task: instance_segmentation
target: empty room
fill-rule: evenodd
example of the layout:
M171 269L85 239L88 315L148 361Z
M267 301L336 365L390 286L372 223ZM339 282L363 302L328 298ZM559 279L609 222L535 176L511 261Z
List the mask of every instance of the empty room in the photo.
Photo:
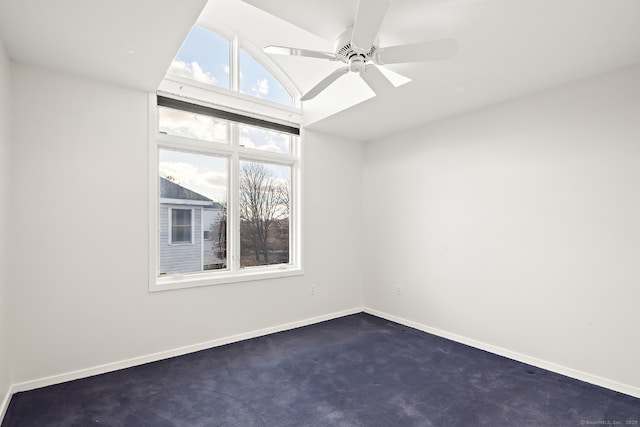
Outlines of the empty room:
M2 426L561 426L640 425L640 1L634 0L0 0L0 422Z

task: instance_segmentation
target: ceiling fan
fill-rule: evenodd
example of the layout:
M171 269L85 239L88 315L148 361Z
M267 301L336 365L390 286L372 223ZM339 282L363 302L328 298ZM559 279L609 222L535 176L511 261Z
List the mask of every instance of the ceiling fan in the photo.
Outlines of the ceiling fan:
M322 80L301 97L302 101L312 99L338 79L349 72L357 73L372 90L377 95L395 86L377 67L389 64L438 60L452 58L457 52L457 42L453 39L436 40L410 44L387 47L380 47L378 33L389 6L389 0L359 0L353 26L347 28L336 40L334 53L280 46L268 46L263 49L267 53L317 58L343 62L347 65L336 70Z

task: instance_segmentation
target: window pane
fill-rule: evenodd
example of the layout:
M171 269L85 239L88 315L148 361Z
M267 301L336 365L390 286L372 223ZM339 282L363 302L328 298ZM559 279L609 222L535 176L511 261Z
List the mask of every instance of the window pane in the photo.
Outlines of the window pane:
M293 100L290 94L284 88L275 77L250 55L243 50L240 50L240 92L286 105L293 106Z
M171 219L171 225L172 237L171 242L172 244L181 243L192 243L192 213L191 209L181 209L173 208L171 211L172 218Z
M230 85L229 71L230 51L230 42L223 37L203 27L195 25L190 32L169 69L168 73L200 82L229 89Z
M172 221L172 225L177 226L186 226L191 227L191 210L183 209L173 209L172 212L173 216Z
M290 205L290 185L291 167L258 162L240 161L240 188L239 197L240 219L240 249L241 255L240 264L241 268L264 265L289 263Z
M158 107L158 117L159 121L158 128L159 132L165 133L170 135L179 136L214 142L224 143L228 143L228 123L227 121L208 116L170 108Z
M160 275L197 272L207 270L227 268L227 240L226 215L228 162L227 158L163 149L159 149L159 255Z
M290 154L292 138L296 138L296 136L286 133L279 132L262 128L245 125L239 125L240 138L239 142L240 146L250 148L280 153Z

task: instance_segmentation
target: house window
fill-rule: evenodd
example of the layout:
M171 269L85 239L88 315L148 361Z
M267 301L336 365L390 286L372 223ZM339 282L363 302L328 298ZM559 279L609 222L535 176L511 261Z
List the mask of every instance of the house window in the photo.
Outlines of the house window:
M157 95L150 97L153 137L150 142L151 162L151 234L150 290L155 291L288 276L302 274L301 231L301 180L302 162L300 138L301 110L291 106L293 99L284 82L244 49L240 53L238 37L228 36L228 43L209 37L206 29L194 28L160 86ZM221 49L222 53L209 56L219 58L224 69L227 45L236 59L229 62L229 90L217 84L221 80L213 74L217 66L198 62L207 54L206 49ZM179 70L200 71L211 78L206 82ZM254 80L261 85L247 85ZM244 80L240 79L240 66Z
M193 242L192 235L192 209L185 209L171 208L171 243L176 244L187 243L191 244Z

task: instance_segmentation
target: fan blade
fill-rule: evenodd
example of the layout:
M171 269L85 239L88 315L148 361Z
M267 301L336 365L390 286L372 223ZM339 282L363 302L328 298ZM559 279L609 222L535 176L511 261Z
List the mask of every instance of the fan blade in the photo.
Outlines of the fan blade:
M399 63L440 60L453 58L458 51L456 39L443 39L411 44L380 48L376 52L374 62L379 65Z
M365 71L361 72L360 75L365 82L373 91L377 96L395 87L392 83L376 66L372 64L367 64Z
M319 58L332 60L336 60L338 59L334 53L324 52L311 50L280 46L275 46L272 45L264 47L264 52L271 54L288 55L293 56L297 56Z
M359 0L355 20L353 27L351 41L351 45L353 49L360 53L367 53L371 48L376 38L389 5L389 0Z
M316 96L334 82L340 77L349 72L349 67L343 67L336 70L326 77L306 93L301 97L301 101L305 101L313 98Z

